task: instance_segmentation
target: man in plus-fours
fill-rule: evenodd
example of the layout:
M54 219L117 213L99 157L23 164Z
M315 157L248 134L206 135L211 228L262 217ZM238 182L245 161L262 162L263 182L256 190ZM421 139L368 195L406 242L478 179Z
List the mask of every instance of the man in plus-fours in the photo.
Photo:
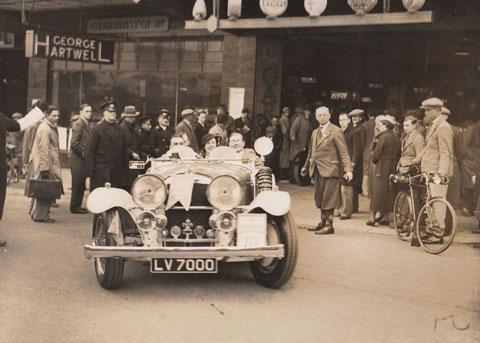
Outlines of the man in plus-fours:
M86 184L87 172L85 164L85 157L86 147L90 130L90 122L92 115L92 107L86 103L80 106L80 118L74 122L72 129L70 159L72 179L72 190L70 202L70 211L73 213L79 213L81 214L89 212L86 209L81 207Z
M453 176L453 131L450 125L447 121L448 116L442 113L443 101L437 98L431 98L422 102L421 108L425 110L425 116L424 121L429 128L425 140L425 146L421 153L415 158L414 163L420 163L422 172L427 172L449 177ZM442 243L445 230L445 223L446 209L444 204L436 202L434 210L437 223L431 227L427 227L427 236L421 239L423 243ZM433 197L446 197L448 185L429 183L428 187Z
M345 171L343 176L347 181L351 181L353 177L351 162L342 130L338 127L330 122L330 113L328 107L318 107L315 112L316 119L319 123L319 127L312 132L308 155L304 166L301 171L302 176L306 176L308 172L315 184L315 194L314 196L317 208L321 209L321 222L315 227L310 230L318 234L334 234L333 219L334 209L340 207L341 202L340 183L341 172Z

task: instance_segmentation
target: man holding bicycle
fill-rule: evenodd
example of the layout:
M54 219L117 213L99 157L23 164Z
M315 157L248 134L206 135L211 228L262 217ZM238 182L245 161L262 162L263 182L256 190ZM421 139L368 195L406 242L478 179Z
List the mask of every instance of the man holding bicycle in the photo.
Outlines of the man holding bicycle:
M429 127L426 137L425 147L419 155L415 158L414 163L420 164L422 172L431 173L449 177L453 176L453 132L451 127L447 122L448 115L442 114L443 101L437 98L431 98L422 102L421 108L425 110L425 116L424 121ZM446 208L444 204L440 203L435 203L434 208L436 222L431 229L427 229L427 236L422 238L423 243L437 244L442 244L445 231L445 224ZM447 193L448 184L436 184L431 182L428 186L432 197L445 197Z

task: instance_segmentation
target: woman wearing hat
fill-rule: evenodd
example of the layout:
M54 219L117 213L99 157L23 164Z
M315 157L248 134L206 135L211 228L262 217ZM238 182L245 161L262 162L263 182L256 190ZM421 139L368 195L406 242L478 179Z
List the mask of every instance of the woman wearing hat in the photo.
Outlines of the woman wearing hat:
M374 226L378 223L389 225L389 215L393 208L394 196L394 192L389 186L389 175L395 173L398 161L400 157L401 144L399 139L393 131L396 124L384 116L379 116L379 120L376 121L376 128L379 132L372 142L372 159L373 167L371 188L370 217L366 225Z

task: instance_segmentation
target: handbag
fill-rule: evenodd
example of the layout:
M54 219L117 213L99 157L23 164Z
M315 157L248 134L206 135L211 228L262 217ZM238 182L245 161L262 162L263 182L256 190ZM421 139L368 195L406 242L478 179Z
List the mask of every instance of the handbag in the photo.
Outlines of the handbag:
M61 180L41 179L29 179L28 197L32 198L50 200L59 199L63 193L63 186Z

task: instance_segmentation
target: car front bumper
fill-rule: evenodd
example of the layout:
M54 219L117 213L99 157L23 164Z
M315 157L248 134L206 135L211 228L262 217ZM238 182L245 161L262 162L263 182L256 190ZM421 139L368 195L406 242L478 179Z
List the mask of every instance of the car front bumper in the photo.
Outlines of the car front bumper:
M219 260L231 261L250 260L265 258L283 258L285 255L284 244L273 245L249 248L231 247L140 247L122 246L118 247L87 245L84 246L84 252L87 258L96 257L117 257L134 260L147 260L153 258L215 258Z

